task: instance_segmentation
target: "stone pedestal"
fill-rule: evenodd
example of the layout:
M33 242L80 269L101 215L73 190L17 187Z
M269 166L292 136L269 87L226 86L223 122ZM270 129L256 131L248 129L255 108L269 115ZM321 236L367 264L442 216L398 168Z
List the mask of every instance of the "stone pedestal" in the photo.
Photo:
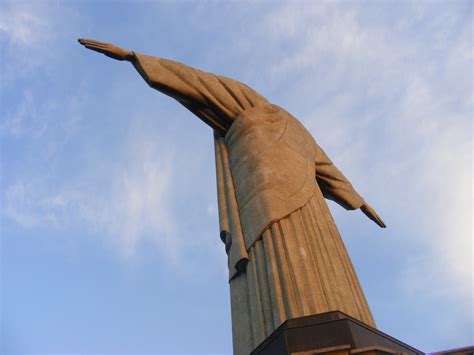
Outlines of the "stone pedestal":
M323 354L341 355L346 354L422 354L424 353L384 333L361 322L339 311L334 311L287 320L269 336L253 351L250 355L300 355Z

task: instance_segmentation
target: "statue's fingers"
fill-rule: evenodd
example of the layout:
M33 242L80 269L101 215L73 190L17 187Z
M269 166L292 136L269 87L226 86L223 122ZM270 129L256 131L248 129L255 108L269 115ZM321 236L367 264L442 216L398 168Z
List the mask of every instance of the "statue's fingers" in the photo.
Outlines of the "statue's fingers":
M386 228L386 226L382 219L377 215L377 221L376 223L382 228Z
M109 44L102 42L95 42L87 41L86 41L79 42L85 46L89 46L94 47L92 46L99 47L105 47L110 46Z
M105 43L97 43L85 42L84 41L83 46L89 49L101 52L110 51L110 45Z
M382 219L380 217L376 212L372 210L372 217L371 219L378 225L382 228L386 228L386 226Z
M88 44L84 45L86 48L102 53L108 53L110 50L108 45L101 45L93 44L91 45Z
M100 41L92 39L86 38L84 38L80 40L85 41L89 43L102 43L102 41Z
M85 47L85 48L96 51L100 52L104 50L104 48L94 45L89 45L87 44L83 46Z
M97 44L93 43L95 44L89 44L85 46L87 46L95 48L102 49L106 50L106 49L110 48L110 46L106 44Z
M86 45L90 45L94 43L92 40L86 39L80 38L82 39L78 39L78 42L83 45L86 46Z
M83 38L78 40L79 42L80 43L84 45L107 45L108 43L91 39L87 39Z

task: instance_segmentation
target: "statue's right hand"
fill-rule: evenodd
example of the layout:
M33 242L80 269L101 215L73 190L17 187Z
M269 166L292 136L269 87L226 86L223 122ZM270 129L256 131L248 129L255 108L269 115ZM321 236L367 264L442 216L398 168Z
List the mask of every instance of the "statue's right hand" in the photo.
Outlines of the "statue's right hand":
M126 60L131 61L133 58L133 52L108 43L98 41L89 39L78 39L78 42L84 46L89 49L103 54L111 58L118 60Z

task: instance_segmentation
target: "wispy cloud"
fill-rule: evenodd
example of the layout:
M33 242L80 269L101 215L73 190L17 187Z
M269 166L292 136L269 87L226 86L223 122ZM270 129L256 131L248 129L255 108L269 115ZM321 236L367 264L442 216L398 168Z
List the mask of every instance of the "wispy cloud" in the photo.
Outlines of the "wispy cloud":
M17 46L26 47L37 45L41 42L51 39L54 35L51 25L51 18L47 15L46 11L48 11L46 6L42 6L40 3L19 1L17 2L2 1L0 19L0 31L7 39L10 43Z
M174 262L179 252L179 239L173 238L175 226L169 211L172 201L169 195L171 182L174 174L170 155L163 156L164 152L158 150L153 142L134 139L127 144L128 159L101 168L99 180L91 183L87 175L80 175L75 179L63 181L53 181L58 179L35 176L34 180L18 181L7 187L5 192L4 207L5 216L24 228L59 229L79 228L107 238L111 245L117 246L124 257L133 256L141 242L147 239L161 248L163 256Z
M109 176L111 184L110 189L99 200L96 196L90 196L90 206L84 206L81 212L89 224L97 228L99 232L104 231L111 238L117 238L121 248L127 256L133 255L138 245L144 240L151 240L169 261L174 261L180 252L180 240L174 234L176 226L170 212L172 207L171 188L174 173L172 163L172 156L167 152L159 151L154 143L150 141L142 141L133 139L126 149L129 155L124 164L120 165L120 171L114 171L114 175Z
M0 3L0 39L2 47L2 84L4 88L17 84L20 79L50 75L53 71L53 65L57 63L64 54L63 50L65 46L63 40L71 37L77 30L79 14L69 4L49 1L13 1L7 0Z

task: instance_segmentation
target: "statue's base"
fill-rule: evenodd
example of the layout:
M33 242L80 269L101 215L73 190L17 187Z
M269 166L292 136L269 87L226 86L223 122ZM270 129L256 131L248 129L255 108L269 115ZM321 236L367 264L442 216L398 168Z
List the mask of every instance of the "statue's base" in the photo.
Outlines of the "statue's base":
M324 313L287 320L254 350L250 355L300 355L323 354L341 355L346 354L365 354L369 355L384 354L422 354L424 353L339 311Z

